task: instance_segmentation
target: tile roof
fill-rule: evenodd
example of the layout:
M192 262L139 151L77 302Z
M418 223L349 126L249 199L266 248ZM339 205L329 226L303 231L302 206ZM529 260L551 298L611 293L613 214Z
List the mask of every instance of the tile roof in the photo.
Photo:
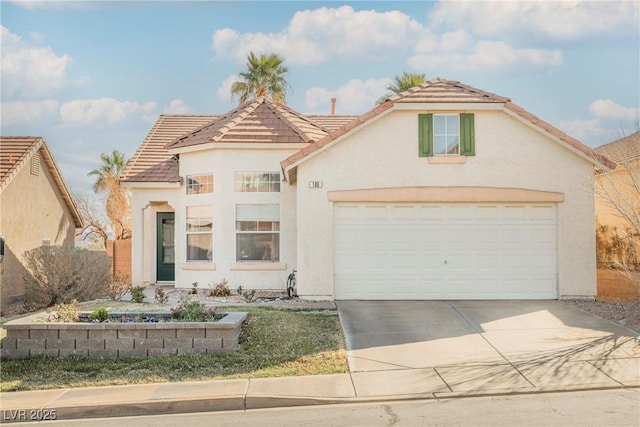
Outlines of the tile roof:
M325 137L283 160L281 166L293 182L295 182L297 164L316 151L357 127L393 108L395 104L414 103L496 103L503 104L506 112L511 112L523 120L552 135L593 160L597 164L610 168L615 167L615 163L608 158L590 148L556 128L513 103L507 98L477 89L459 82L437 78L425 82L420 85L391 97L365 114L335 130Z
M461 83L456 81L451 81L437 78L439 79L427 80L420 85L400 93L389 98L392 103L493 103L503 103L509 99L495 94L483 91Z
M308 118L320 126L329 131L333 131L341 127L349 122L354 120L359 117L356 115L307 115Z
M610 158L617 163L623 164L630 161L640 160L640 131L636 131L635 133L595 148L595 151Z
M222 116L212 115L163 115L158 119L141 145L131 159L123 174L122 182L180 182L179 165L175 158L169 153L168 146L172 148L187 146L208 142L212 135L222 142L282 142L287 138L287 142L296 142L313 141L357 118L357 116L335 116L314 115L304 116L283 105L261 99L244 104ZM275 133L279 140L267 136L277 128L285 136Z
M168 144L216 120L219 116L209 115L161 115L152 128L141 145L131 159L122 175L122 181L127 182L179 182L178 165L166 148Z
M72 215L76 228L82 227L82 220L76 205L70 192L64 181L59 169L56 164L43 137L21 136L0 136L0 192L5 189L24 166L28 163L32 156L40 150L45 163L60 193L61 197Z
M212 122L168 145L167 148L174 149L209 143L309 143L322 138L328 134L328 130L306 117L283 105L261 97L243 104Z

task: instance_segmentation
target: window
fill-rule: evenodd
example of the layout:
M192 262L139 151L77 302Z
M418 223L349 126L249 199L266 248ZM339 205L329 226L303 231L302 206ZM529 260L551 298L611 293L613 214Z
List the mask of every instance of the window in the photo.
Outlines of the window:
M459 155L460 132L458 115L435 115L433 118L433 126L434 130L433 135L433 146L434 155Z
M199 206L188 206L186 209L186 226L187 248L187 261L212 261L212 234L213 230L212 209L212 205L201 205Z
M474 118L474 114L419 114L419 155L423 157L451 155L475 156L475 139Z
M213 174L200 174L198 175L193 175L187 176L186 181L186 190L188 195L195 194L213 193Z
M236 206L236 243L237 261L279 261L280 206L276 204L271 205L255 204L241 204Z
M235 176L235 192L280 192L280 172L237 172Z

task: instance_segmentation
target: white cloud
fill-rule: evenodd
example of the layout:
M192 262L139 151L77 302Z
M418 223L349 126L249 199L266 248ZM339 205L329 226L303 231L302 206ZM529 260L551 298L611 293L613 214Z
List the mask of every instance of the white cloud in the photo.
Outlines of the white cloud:
M217 90L217 95L220 100L227 102L231 101L231 88L233 84L239 80L239 76L233 74L229 76L224 80L223 80L221 84Z
M510 1L454 2L442 1L437 4L430 15L430 21L434 28L467 28L472 32L481 36L500 36L533 34L559 40L568 40L625 34L637 35L637 28L640 17L640 3L633 1Z
M68 84L67 70L71 63L71 58L66 54L58 55L49 47L39 47L23 40L17 35L12 33L4 26L0 26L1 51L0 62L0 71L2 78L2 98L29 97L27 98L46 96L56 93Z
M567 134L583 142L589 143L593 144L592 138L597 135L601 135L606 132L606 130L598 119L574 119L572 120L560 121L557 127Z
M164 114L183 114L181 115L191 114L195 111L184 101L180 99L175 99L169 102L171 103L164 109Z
M56 115L58 108L58 102L54 100L44 100L40 101L6 101L2 102L1 118L2 126L4 127L17 126L31 124L35 122L41 122Z
M611 100L598 99L590 104L589 111L596 117L603 119L627 121L636 121L640 120L640 107L624 107Z
M461 70L486 70L491 71L503 69L523 69L527 67L537 67L558 66L564 62L561 50L529 49L522 49L514 48L506 43L499 41L481 41L471 44L468 38L458 37L452 41L444 39L432 39L430 43L419 46L419 51L408 59L408 64L416 70L428 69ZM447 44L457 44L457 49L443 48Z
M337 8L321 8L296 12L285 28L276 33L241 33L229 28L216 31L212 38L212 48L217 58L243 62L250 51L258 53L272 52L280 54L285 58L287 64L309 66L327 62L333 59L358 60L401 60L402 55L409 55L408 65L415 70L432 70L486 69L492 71L515 68L521 71L527 67L550 67L563 64L562 52L558 50L535 49L507 44L507 42L476 38L462 20L453 31L442 30L437 32L399 11L379 12L373 10L356 12L350 5ZM435 12L436 18L441 10L459 5L464 9L468 3L452 2L439 5ZM466 15L466 21L474 18Z
M577 119L562 121L557 126L568 134L589 145L596 146L610 142L636 130L640 119L640 107L624 107L611 100L597 99L590 104L589 111L592 117L588 119Z
M121 101L111 98L102 98L98 99L93 99L77 100L66 102L60 107L60 113L63 123L79 125L103 125L105 121L108 125L132 119L136 119L153 120L157 106L155 102L148 102L143 104L129 101Z
M296 12L285 29L276 33L239 33L229 28L218 30L212 35L212 48L219 59L231 58L243 63L250 50L259 53L273 52L283 55L289 65L315 65L327 61L333 57L352 59L384 59L399 51L406 51L427 29L407 15L398 11L381 12L371 11L355 11L350 5L337 8L322 8Z
M381 79L371 79L365 80L353 79L336 89L332 90L324 88L316 87L308 89L305 93L305 109L310 113L328 114L331 106L331 98L337 98L336 114L360 114L374 107L376 102L381 95L385 93L387 87L392 81L386 77Z
M55 1L47 0L11 0L11 2L28 10L43 9L58 9L62 8L85 9L91 6L92 3L96 3L104 0L85 0L81 1L71 0L59 0Z

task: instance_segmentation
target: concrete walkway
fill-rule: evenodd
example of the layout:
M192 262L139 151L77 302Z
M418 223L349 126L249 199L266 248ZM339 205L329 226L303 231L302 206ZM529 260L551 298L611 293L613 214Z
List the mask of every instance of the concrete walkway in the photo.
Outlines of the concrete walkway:
M134 385L4 393L0 395L1 422L35 421L37 416L52 415L60 419L246 409L336 403L348 403L411 399L437 399L467 396L635 387L640 387L640 342L638 335L627 329L555 301L533 302L339 302L338 308L345 329L351 373L333 375Z

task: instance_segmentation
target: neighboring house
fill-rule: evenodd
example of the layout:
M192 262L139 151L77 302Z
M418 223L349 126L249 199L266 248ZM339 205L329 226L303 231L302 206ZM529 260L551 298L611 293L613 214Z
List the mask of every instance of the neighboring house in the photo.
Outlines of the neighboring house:
M604 225L611 231L615 230L619 234L623 234L629 223L613 205L621 206L623 211L640 213L640 130L628 136L595 148L595 151L613 160L618 165L615 169L606 173L598 173L595 178L596 188L596 220L599 225ZM637 222L640 218L635 218Z
M44 245L74 245L75 229L82 226L82 221L69 191L43 137L0 137L0 236L4 241L4 255L0 264L0 287L3 308L25 294L23 275L25 271L21 261L22 252Z
M573 296L593 297L596 293L593 192L588 191L595 165L614 166L612 162L506 99L453 81L435 79L394 97L360 117L306 116L262 98L246 103L222 116L161 116L133 158L122 181L132 191L133 245L132 271L134 283L175 282L176 287L189 288L194 281L202 288L226 279L232 288L259 289L284 289L288 272L297 268L299 296L315 299L552 299Z

